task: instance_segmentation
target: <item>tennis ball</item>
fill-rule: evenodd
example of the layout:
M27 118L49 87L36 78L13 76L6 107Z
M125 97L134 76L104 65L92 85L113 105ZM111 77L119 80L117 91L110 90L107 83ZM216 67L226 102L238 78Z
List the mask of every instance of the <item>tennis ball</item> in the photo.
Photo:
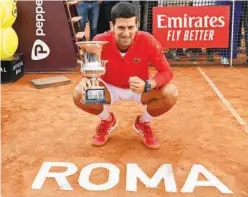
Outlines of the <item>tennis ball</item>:
M17 35L15 31L12 27L8 27L10 28L1 28L0 31L1 31L0 48L1 53L0 55L0 59L6 59L11 57L16 52L18 45L18 39Z
M16 19L17 15L17 11L16 2L12 0L0 0L0 26L6 28L12 26Z

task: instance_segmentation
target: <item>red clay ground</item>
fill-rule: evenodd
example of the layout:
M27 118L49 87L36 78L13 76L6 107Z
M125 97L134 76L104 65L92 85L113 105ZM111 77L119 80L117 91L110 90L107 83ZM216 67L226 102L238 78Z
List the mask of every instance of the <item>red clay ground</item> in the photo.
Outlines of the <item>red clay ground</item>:
M119 125L105 146L97 148L91 146L90 141L99 119L80 110L74 106L71 95L73 88L80 79L80 74L63 74L73 81L69 85L37 90L31 85L30 80L39 78L48 77L54 75L27 74L17 82L13 84L2 85L2 197L73 197L80 196L91 197L95 196L108 197L155 197L159 196L178 197L248 197L248 135L220 100L202 76L196 67L191 68L173 68L175 75L174 82L180 90L180 96L177 104L168 114L155 118L152 125L161 142L161 148L155 151L149 150L143 146L137 134L133 131L132 124L136 116L142 112L142 106L132 102L120 102L115 104L112 109L115 113L119 121ZM227 69L222 67L218 68L202 67L203 71L208 75L245 121L248 122L248 69L242 68ZM145 188L144 183L138 182L138 192L125 192L125 185L126 163L137 163L143 171L152 176L161 165L167 163L172 164L177 185L177 193L166 193L162 181L157 189ZM78 179L81 168L90 163L99 163L102 162L112 163L118 166L121 172L120 181L112 190L97 192L87 191L79 186ZM47 180L41 190L32 190L31 186L41 166L44 161L73 162L79 170L68 179L74 191L60 191L54 179ZM234 194L221 194L217 189L212 187L208 188L198 187L191 194L184 194L180 191L193 164L199 164L203 165L229 188ZM92 175L91 179L93 183L104 183L107 179L108 171L96 170Z

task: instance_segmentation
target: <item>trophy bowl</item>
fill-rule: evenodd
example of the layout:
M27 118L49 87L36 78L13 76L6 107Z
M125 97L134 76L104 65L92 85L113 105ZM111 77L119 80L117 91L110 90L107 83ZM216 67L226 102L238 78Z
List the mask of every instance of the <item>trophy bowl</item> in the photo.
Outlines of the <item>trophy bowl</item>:
M103 46L110 42L104 41L86 41L82 42L76 42L76 44L80 49L81 68L81 72L84 73L85 76L91 80L92 86L87 88L83 99L83 103L88 104L97 104L102 103L100 104L106 103L105 98L105 88L101 86L96 85L96 82L100 76L104 75L106 70L105 66L107 62L107 60L101 60L101 54Z

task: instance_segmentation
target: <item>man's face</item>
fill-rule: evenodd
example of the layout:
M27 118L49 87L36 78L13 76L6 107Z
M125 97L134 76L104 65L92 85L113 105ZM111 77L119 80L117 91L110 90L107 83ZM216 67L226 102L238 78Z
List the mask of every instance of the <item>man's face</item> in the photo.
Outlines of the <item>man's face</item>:
M119 48L123 50L127 49L132 43L134 39L136 33L138 29L137 24L136 17L131 17L133 18L117 18L115 24L111 23L110 22L111 29L114 33L115 37L115 39Z

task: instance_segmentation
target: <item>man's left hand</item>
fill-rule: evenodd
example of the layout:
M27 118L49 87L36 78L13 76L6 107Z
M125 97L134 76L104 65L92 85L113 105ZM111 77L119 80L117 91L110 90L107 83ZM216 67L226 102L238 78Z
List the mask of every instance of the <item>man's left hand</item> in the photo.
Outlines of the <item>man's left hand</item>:
M132 77L130 77L129 80L130 89L134 92L138 94L143 93L144 91L145 85L145 81L144 81L138 77L136 76Z

